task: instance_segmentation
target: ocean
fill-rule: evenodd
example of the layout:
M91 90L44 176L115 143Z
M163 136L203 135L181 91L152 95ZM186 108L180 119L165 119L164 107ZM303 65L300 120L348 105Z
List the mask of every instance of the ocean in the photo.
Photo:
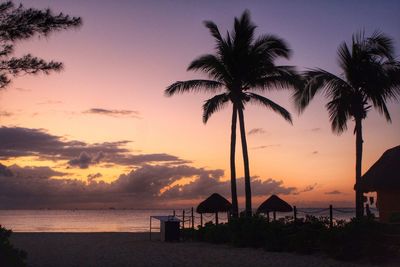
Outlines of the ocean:
M172 215L174 210L109 210L0 210L0 225L16 232L149 232L150 216ZM325 208L298 208L298 218L304 217L307 214L317 216L329 216L329 209ZM350 220L355 214L354 208L339 208L333 210L333 218L336 220ZM214 220L214 214L203 214L203 223ZM187 221L191 215L191 209L185 210L185 227L189 227L189 222ZM220 214L219 218L219 222L227 222L227 214ZM195 225L200 225L200 215L194 212L195 221ZM292 216L292 213L277 213L277 217ZM182 210L176 210L176 215L182 219ZM159 222L153 219L152 226L159 226ZM373 213L377 214L376 209L370 209ZM156 229L153 231L160 231Z

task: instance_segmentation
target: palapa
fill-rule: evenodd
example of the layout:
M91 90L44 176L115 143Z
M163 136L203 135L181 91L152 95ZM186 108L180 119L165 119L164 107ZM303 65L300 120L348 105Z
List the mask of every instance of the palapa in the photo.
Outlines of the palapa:
M293 210L291 206L286 202L277 196L276 195L272 195L258 207L257 212L258 213L266 213L268 217L268 221L269 219L269 212L273 212L274 220L276 219L276 212L290 212Z
M198 205L196 211L201 214L206 213L215 213L216 219L216 224L218 224L218 212L230 212L232 207L231 203L226 199L220 195L216 193L214 193L209 197Z
M362 177L360 184L361 188L364 192L368 192L384 190L393 191L395 190L398 191L400 190L400 146L397 146L387 150L369 169Z

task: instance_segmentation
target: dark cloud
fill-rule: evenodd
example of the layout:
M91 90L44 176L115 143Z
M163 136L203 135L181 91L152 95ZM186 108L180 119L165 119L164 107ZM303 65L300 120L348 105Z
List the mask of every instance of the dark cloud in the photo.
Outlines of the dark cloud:
M313 151L312 154L314 155L319 153L319 151Z
M42 129L36 129L17 127L0 127L0 159L6 159L25 156L35 156L39 159L62 160L67 160L71 167L87 168L91 165L100 163L98 162L133 166L153 162L168 162L176 164L182 164L187 162L175 156L163 153L133 155L130 150L125 147L131 141L121 141L97 143L91 144L74 140L67 140L62 137L53 135L48 133Z
M204 197L209 196L211 192L217 192L225 196L230 196L230 181L220 181L221 176L199 176L199 178L192 182L186 185L175 185L164 193L163 196L169 198L188 198L192 196ZM258 177L252 177L251 185L252 185L252 197L261 196L267 196L273 194L281 194L286 195L294 193L298 190L294 187L287 187L283 186L283 181L279 181L272 179L262 180ZM238 196L244 196L244 177L237 179Z
M130 110L119 110L111 109L95 108L91 108L91 109L84 111L81 113L88 114L94 114L110 116L115 117L127 117L140 118L140 114L138 111Z
M318 132L322 130L321 128L313 128L309 130L313 132Z
M78 158L71 159L68 163L70 166L79 166L79 168L84 169L88 168L90 164L95 163L92 156L91 156L87 153L84 151L83 153L82 151Z
M337 195L342 194L342 192L337 190L332 190L334 191L325 192L325 194L330 195Z
M43 173L39 176L33 175L34 169L31 173L12 175L10 168L0 167L0 209L23 208L102 208L112 206L119 208L165 207L176 201L197 201L216 191L230 199L230 181L221 181L225 171L219 169L211 170L184 165L175 166L163 165L144 165L133 169L129 173L120 175L118 179L110 183L106 183L100 180L102 174L98 173L88 176L88 182L72 179L63 178L51 179L54 173L48 172L47 176ZM285 187L282 181L270 179L264 181L257 177L252 177L253 196L267 196L271 194L291 194L296 192L296 187ZM244 178L237 179L238 195L244 196ZM191 178L190 183L182 184L183 178ZM15 169L20 167L14 165Z
M261 134L263 134L267 132L262 128L254 128L252 129L248 132L248 135Z
M275 147L280 147L280 144L275 144L271 145L265 145L253 147L251 149L257 150L258 149L263 149Z
M91 182L104 176L100 173L95 173L97 174L89 174L87 177L88 182Z
M21 92L30 92L33 90L24 88L17 88L19 87L15 88L14 89Z
M17 165L14 164L8 168L13 174L13 176L20 177L29 178L33 177L37 178L44 179L50 178L56 176L63 176L67 174L65 173L57 171L56 171L47 166L29 166L21 167Z
M10 117L14 115L13 113L5 111L0 111L0 118L3 117Z
M4 165L0 163L0 178L1 176L5 177L9 177L13 176L13 174L11 170Z
M317 182L316 184L315 182L314 184L306 186L305 188L301 190L297 190L294 192L292 193L296 195L303 193L309 192L315 190L318 186Z

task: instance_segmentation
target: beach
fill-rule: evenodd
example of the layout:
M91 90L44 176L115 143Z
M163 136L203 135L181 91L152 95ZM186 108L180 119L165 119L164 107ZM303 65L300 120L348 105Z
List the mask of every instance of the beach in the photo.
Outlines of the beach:
M28 266L35 267L63 267L116 266L120 267L129 266L186 266L190 267L199 266L239 266L243 267L266 266L329 266L366 266L366 264L341 262L334 260L322 255L313 256L288 253L281 253L267 252L261 249L237 248L225 245L215 245L206 243L190 242L168 243L159 241L159 234L153 234L154 240L149 241L149 233L12 233L11 242L17 247L24 250L28 253Z

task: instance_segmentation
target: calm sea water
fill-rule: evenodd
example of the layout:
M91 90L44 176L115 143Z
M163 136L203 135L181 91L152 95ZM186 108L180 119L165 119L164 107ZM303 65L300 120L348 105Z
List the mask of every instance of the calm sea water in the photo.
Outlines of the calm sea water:
M17 232L145 232L149 231L149 226L150 216L161 215L172 215L172 210L0 210L0 225ZM333 215L334 219L348 220L356 215L354 209L350 208L341 208L333 210ZM324 209L323 208L298 209L298 217L303 217L307 214L318 216L329 216L329 209ZM214 220L214 214L203 215L203 222ZM195 225L200 225L200 218L199 214L194 214L195 218ZM226 222L226 214L220 214L219 222ZM277 218L292 215L287 213L278 213ZM190 215L190 210L186 210L185 216L187 220ZM182 209L175 214L182 217ZM153 226L160 223L153 219ZM372 209L372 213L376 213L376 209ZM185 225L188 226L188 221Z

